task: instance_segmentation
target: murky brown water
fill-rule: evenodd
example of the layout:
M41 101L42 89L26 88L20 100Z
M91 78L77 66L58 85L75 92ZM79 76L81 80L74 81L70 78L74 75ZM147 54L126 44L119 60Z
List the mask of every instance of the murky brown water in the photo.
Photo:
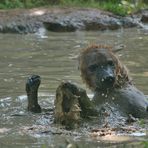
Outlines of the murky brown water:
M56 128L49 124L53 121L48 114L33 114L27 113L26 109L27 103L25 89L25 83L28 76L34 74L40 75L42 79L42 83L39 90L39 99L40 103L43 108L50 108L53 104L55 90L62 80L69 80L84 88L86 87L82 82L77 66L77 57L81 49L91 43L95 43L108 44L113 46L121 44L126 46L125 50L120 51L118 54L130 70L131 75L138 88L148 95L148 33L146 30L134 29L125 29L125 30L98 32L86 32L64 33L42 32L38 34L19 35L13 34L0 34L0 83L1 81L0 90L0 147L10 147L14 148L21 147L51 147L55 145L55 147L62 145L66 140L65 136L55 133L53 135L51 129ZM102 146L100 140L87 139L87 143L85 139L80 141L79 145L87 147L93 147ZM34 132L37 134L27 134L25 129L33 125L37 125L41 132ZM79 141L80 133L75 136L69 136L72 134L68 133L68 138ZM103 142L104 146L109 144ZM116 137L114 141L119 141ZM147 135L143 138L146 139Z

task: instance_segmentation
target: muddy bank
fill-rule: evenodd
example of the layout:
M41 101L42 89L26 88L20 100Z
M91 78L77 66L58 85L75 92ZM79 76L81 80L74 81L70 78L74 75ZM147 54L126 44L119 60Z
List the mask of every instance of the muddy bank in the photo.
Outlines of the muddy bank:
M36 9L28 9L2 10L0 12L0 32L5 33L33 33L37 32L41 28L45 28L50 31L59 32L69 32L79 30L107 30L105 29L113 30L118 29L122 27L126 28L131 27L139 26L139 23L142 22L147 23L148 21L148 11L146 10L137 15L133 16L123 17L115 15L111 13L95 9L65 8L38 8Z

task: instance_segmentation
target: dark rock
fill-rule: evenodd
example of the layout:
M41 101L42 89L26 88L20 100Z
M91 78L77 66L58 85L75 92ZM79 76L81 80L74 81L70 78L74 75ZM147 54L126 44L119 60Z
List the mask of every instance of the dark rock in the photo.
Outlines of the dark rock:
M126 18L121 18L120 20L123 28L129 28L138 26L138 25L137 21L133 18L129 17L124 17Z
M148 23L148 12L143 14L142 15L141 22L146 23Z
M60 23L56 22L43 22L44 25L46 29L54 32L71 32L76 31L76 27L71 24L66 23L62 23L58 22Z
M119 29L121 27L121 23L116 19L111 19L107 20L101 19L100 20L94 21L87 21L83 24L85 24L85 30L104 30L108 29L112 30Z
M20 34L33 33L37 32L40 27L41 26L38 27L32 24L24 24L26 23L22 24L13 23L9 23L5 25L1 25L0 28L0 32L3 33L19 33Z
M78 30L107 30L105 29L114 30L123 27L125 28L134 27L138 25L137 19L135 18L118 16L111 13L95 9L63 8L50 8L52 9L38 8L40 9L20 10L9 10L0 12L0 32L5 33L33 33L38 32L39 29L43 27L50 31L59 32L72 32ZM141 20L142 22L146 22L148 21L148 17L147 13L143 13L142 19Z
M113 30L118 29L122 27L133 27L137 25L136 21L134 21L129 17L126 18L117 16L112 14L112 13L100 11L101 10L87 9L82 9L78 10L74 10L66 11L63 13L59 13L53 14L52 16L46 15L46 18L44 18L43 23L46 29L50 31L57 31L55 32L67 31L86 30L107 30L105 29Z

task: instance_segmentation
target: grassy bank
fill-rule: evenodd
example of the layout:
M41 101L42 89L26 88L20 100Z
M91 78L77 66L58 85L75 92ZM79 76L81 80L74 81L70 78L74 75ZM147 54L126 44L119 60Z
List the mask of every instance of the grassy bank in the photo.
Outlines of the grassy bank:
M53 6L59 6L76 7L83 7L87 8L87 7L103 9L104 10L110 11L116 14L124 16L128 14L130 14L144 8L148 8L148 0L12 0L1 0L0 3L0 9L4 9L19 8L30 8L44 6L48 6L46 5Z

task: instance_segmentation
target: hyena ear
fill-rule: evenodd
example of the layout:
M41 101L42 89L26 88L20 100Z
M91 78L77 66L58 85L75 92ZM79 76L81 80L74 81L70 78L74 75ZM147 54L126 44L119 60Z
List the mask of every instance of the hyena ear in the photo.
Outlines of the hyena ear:
M112 50L113 53L116 53L124 49L125 49L126 46L122 44L118 44L120 45L116 45Z

